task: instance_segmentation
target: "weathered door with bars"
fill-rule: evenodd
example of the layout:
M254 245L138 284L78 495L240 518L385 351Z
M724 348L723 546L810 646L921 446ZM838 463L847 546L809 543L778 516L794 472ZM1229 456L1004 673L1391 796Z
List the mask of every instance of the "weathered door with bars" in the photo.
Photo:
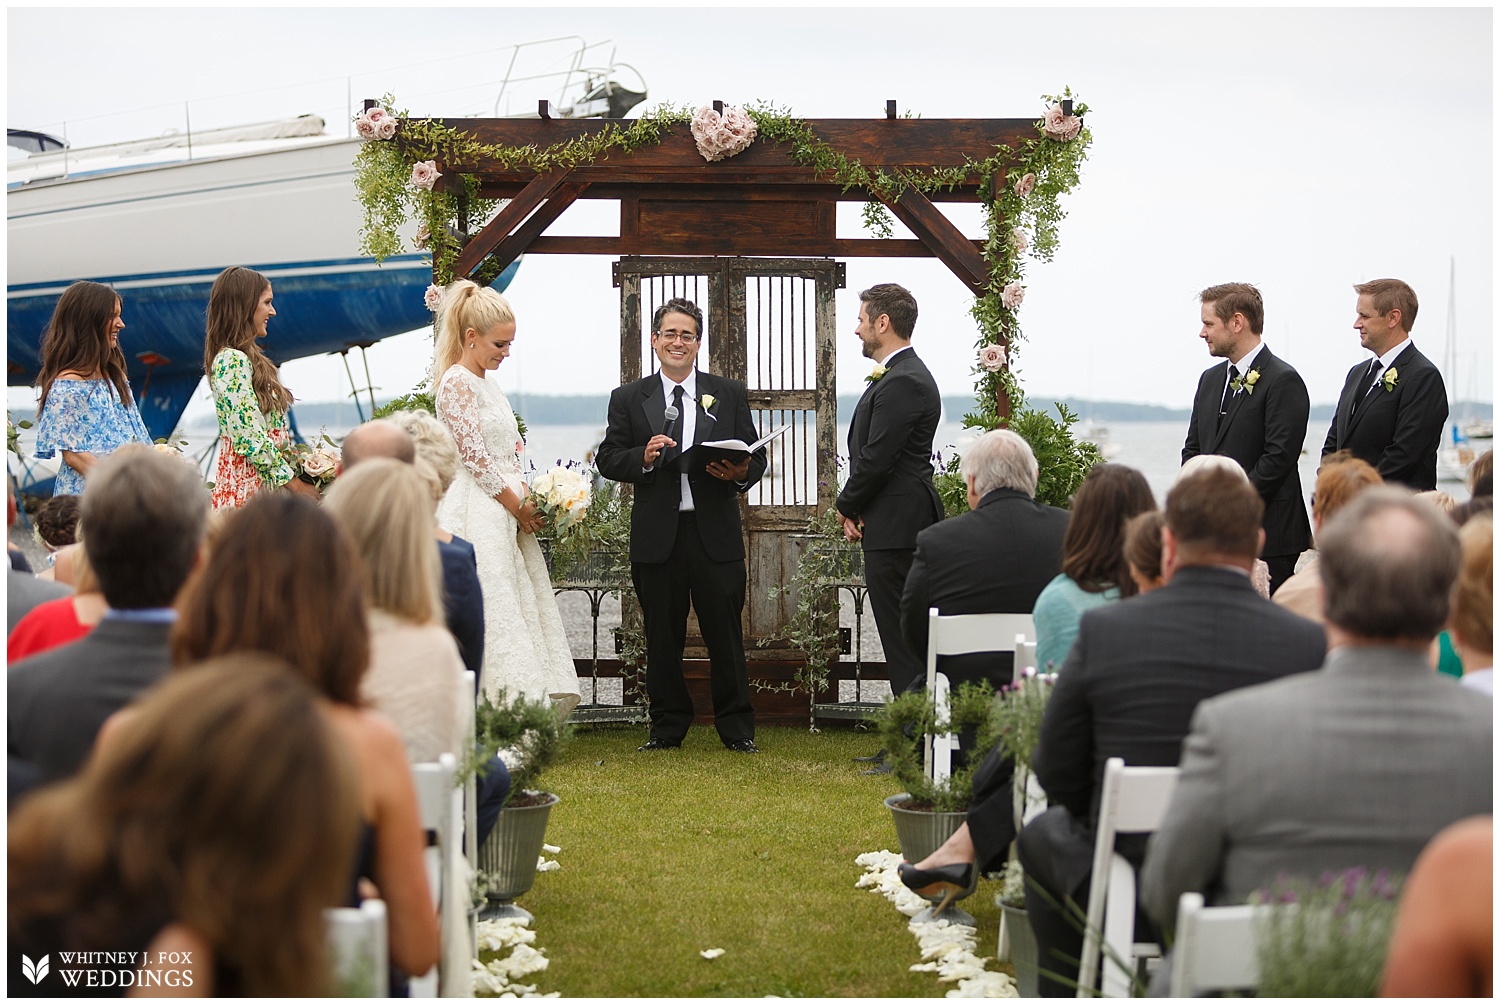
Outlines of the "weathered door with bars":
M757 645L784 625L792 614L792 598L771 595L771 587L791 581L799 556L790 535L803 531L811 517L834 502L837 480L834 291L844 285L844 264L828 260L785 259L625 257L615 264L615 284L621 289L621 383L637 380L660 368L650 345L651 320L657 307L674 297L688 297L704 311L705 331L697 362L700 370L745 382L754 423L763 436L784 423L792 427L769 445L767 475L742 498L742 518L747 538L748 599L744 627L748 659L786 659L786 647ZM695 620L689 623L688 656L705 657Z

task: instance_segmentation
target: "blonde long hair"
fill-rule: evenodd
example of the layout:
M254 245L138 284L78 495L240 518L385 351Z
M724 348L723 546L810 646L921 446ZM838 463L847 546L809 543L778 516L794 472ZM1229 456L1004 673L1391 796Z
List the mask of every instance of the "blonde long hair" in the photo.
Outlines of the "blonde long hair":
M440 559L433 535L435 525L429 488L413 466L385 457L364 460L340 476L324 499L324 508L346 529L364 561L368 603L372 606L421 624L432 623L443 624Z
M489 287L481 287L469 280L459 279L450 284L442 293L431 383L434 390L448 369L460 360L464 351L463 334L469 327L478 332L487 332L498 324L514 323L515 319L511 306L504 296Z

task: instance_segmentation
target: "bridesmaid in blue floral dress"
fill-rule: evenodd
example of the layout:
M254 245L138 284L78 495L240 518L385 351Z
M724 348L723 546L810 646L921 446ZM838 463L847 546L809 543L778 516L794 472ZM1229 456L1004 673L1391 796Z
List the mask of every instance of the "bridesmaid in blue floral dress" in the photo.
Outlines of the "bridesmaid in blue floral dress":
M37 381L41 391L35 456L48 459L61 450L62 459L54 484L54 495L82 494L85 477L102 456L129 442L152 442L135 402L125 374L125 359L117 340L123 327L120 297L110 286L85 281L72 284L61 296L41 341L41 366Z

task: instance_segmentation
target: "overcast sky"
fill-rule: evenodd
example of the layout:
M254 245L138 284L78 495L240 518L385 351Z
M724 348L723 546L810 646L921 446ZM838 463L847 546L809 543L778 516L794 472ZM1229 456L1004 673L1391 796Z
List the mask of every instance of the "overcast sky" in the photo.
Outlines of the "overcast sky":
M123 119L99 114L194 101L195 127L312 110L291 83L320 80L336 129L348 74L354 100L393 88L411 110L463 115L493 100L457 88L499 76L493 61L447 58L512 43L575 34L613 45L646 78L652 102L773 101L807 117L879 117L887 97L928 118L1039 116L1039 94L1070 86L1090 105L1094 147L1080 186L1068 200L1055 260L1029 264L1020 368L1028 392L1186 406L1208 358L1198 333L1197 291L1232 279L1257 283L1267 302L1266 342L1301 371L1314 402L1333 401L1348 368L1360 359L1351 283L1392 275L1412 283L1422 304L1414 335L1422 351L1442 366L1449 299L1449 261L1456 261L1459 365L1454 397L1493 398L1492 13L1488 10L1168 10L678 9L223 9L9 10L8 125L47 128L66 120L74 142L115 138ZM543 393L605 392L617 382L618 292L609 285L609 258L529 256L508 293L521 321L516 351L499 375L506 389ZM859 289L887 280L912 288L921 308L915 342L946 395L971 391L974 332L966 289L935 260L849 260L848 286L838 299L840 390L857 391L868 368L853 334ZM408 389L425 371L431 343L419 332L371 349L375 383L391 394ZM348 393L337 358L289 363L285 380L301 398L326 401ZM609 205L580 203L555 226L554 233L614 233ZM981 236L977 212L949 209L971 236ZM858 237L857 208L851 208L840 234Z

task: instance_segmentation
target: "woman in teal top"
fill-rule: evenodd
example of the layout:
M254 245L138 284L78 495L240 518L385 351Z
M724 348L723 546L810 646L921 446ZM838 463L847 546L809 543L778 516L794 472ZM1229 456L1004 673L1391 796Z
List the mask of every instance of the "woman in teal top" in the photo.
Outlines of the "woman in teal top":
M1037 642L1037 667L1044 672L1059 672L1077 635L1080 620L1084 611L1138 592L1123 551L1125 524L1135 515L1158 508L1146 479L1139 471L1124 465L1105 463L1093 467L1071 500L1069 523L1063 541L1062 571L1039 594L1033 612Z
M80 280L63 291L41 342L41 365L37 381L41 391L35 456L48 459L60 451L63 459L54 482L54 496L82 494L85 477L100 458L128 442L152 442L130 390L118 338L125 325L121 317L121 299L110 286Z

